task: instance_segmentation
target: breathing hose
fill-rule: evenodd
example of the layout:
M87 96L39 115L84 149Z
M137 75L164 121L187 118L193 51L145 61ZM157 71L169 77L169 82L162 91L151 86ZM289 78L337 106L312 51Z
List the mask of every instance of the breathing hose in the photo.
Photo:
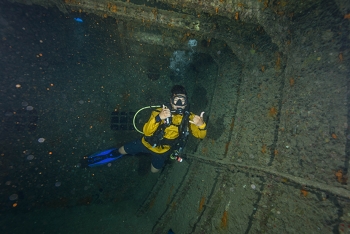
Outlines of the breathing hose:
M144 133L137 128L135 123L136 117L138 114L140 112L145 109L154 108L158 108L162 107L159 105L155 105L157 106L147 106L140 109L136 112L133 118L133 125L136 131L137 131L142 134Z

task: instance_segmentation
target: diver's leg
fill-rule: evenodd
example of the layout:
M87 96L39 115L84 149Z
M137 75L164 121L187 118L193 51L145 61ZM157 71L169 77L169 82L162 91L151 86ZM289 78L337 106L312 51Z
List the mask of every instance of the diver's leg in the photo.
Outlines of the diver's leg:
M145 146L143 144L140 138L137 140L133 141L126 144L118 149L119 153L125 155L125 154L129 154L134 155L138 153L148 153L152 154L151 172L154 173L158 172L164 165L165 157L162 155L161 155L154 153L151 151Z
M156 173L160 170L158 169L156 169L152 164L151 162L151 171L152 173Z
M152 153L151 171L152 173L156 173L164 167L166 159L169 157L169 153L160 154Z
M125 151L124 146L121 146L118 150L120 154L124 154L122 155L129 154Z

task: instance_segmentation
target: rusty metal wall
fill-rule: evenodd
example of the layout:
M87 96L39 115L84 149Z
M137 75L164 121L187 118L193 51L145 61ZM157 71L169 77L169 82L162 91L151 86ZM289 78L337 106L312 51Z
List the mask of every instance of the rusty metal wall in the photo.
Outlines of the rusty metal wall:
M63 6L61 1L51 1L50 6L55 5L64 11L81 11L116 18L117 23L121 21L127 22L128 26L120 29L124 31L126 48L134 54L142 56L142 52L133 44L138 43L174 48L184 48L189 37L210 45L200 51L210 55L219 68L210 107L208 130L208 137L199 143L198 147L190 152L188 162L176 165L164 174L138 212L140 216L157 211L158 222L153 227L154 233L163 233L180 222L189 223L180 227L180 233L221 233L225 232L260 233L302 232L306 229L311 233L330 233L341 228L340 223L350 223L348 200L350 196L346 175L349 161L348 150L348 84L349 60L343 58L350 55L344 43L350 38L339 36L348 33L348 28L341 17L333 18L335 14L339 15L347 7L340 3L323 8L313 1L304 1L302 5L295 2L277 1L160 1L167 7L146 6L126 1L84 1L66 0ZM229 53L220 53L214 40L221 40L229 49ZM152 26L158 27L160 34L140 30ZM332 29L333 24L338 26L336 30ZM42 4L41 0L32 3Z

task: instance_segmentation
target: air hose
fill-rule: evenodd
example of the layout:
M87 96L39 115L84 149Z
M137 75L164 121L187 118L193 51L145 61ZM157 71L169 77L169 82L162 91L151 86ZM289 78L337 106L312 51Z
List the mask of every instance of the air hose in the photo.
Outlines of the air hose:
M144 133L137 128L135 123L136 117L138 114L140 112L145 109L154 108L158 108L162 107L159 105L155 105L157 106L147 106L140 109L136 112L133 118L133 125L136 131L137 131L142 134Z

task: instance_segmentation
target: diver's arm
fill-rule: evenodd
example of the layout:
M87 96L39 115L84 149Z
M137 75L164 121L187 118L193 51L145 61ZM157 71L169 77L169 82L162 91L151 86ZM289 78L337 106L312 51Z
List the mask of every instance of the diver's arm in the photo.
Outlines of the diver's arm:
M201 126L199 127L193 124L190 125L190 129L193 136L200 139L206 138L205 137L207 133L206 127L206 123L204 123L203 126Z
M144 124L143 128L143 132L145 136L150 136L157 130L159 125L162 122L160 121L159 120L159 115L160 111L158 109L154 111L153 111L148 122Z
M200 116L194 115L196 114L191 113L190 118L190 128L192 135L196 137L197 138L201 139L205 138L207 132L206 128L206 124L203 119L203 116L204 112L202 112Z

